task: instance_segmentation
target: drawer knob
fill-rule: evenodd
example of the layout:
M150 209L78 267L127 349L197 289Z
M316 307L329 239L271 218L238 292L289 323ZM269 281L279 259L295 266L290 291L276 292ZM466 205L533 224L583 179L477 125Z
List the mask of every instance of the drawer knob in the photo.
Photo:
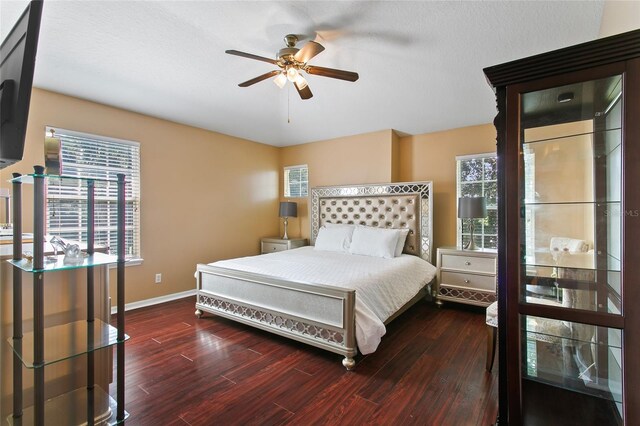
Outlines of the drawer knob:
M468 284L469 282L470 284L470 280L466 279L463 281Z
M465 265L470 266L471 264L471 262L469 261L465 261Z

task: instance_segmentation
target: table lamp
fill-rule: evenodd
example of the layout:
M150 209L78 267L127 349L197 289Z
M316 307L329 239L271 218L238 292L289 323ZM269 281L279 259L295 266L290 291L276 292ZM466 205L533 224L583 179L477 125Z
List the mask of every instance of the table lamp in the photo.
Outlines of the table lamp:
M288 223L288 217L297 217L297 203L293 202L280 202L279 213L279 217L284 218L284 232L283 239L288 239L287 229Z
M477 250L474 240L474 219L483 218L487 217L486 205L486 201L485 197L460 197L458 200L458 218L463 219L472 219L470 222L470 241L462 249Z

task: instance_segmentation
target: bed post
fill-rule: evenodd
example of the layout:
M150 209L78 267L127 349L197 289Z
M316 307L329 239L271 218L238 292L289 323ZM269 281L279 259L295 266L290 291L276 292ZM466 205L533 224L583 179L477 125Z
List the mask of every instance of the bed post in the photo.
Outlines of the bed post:
M198 307L199 297L199 293L202 288L201 285L201 273L197 270L195 275L196 279L196 308L195 313L194 313L197 319L201 318L203 314L203 311Z
M350 371L354 368L356 363L354 359L354 358L346 356L342 361L343 366L349 371Z
M351 292L346 297L344 301L344 313L343 324L345 329L351 331L345 335L347 347L352 348L357 348L355 333L355 292ZM354 357L357 353L357 349L355 349L353 354L347 352L344 359L342 361L343 366L349 371L350 371L354 368L356 363Z

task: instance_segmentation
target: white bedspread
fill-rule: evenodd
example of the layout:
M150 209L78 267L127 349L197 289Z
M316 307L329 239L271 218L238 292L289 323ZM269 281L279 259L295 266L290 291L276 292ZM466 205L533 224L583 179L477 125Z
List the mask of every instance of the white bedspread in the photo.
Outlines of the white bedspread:
M328 285L356 290L356 338L359 350L364 355L375 351L386 331L384 321L417 294L419 290L431 281L436 274L436 268L426 261L418 257L404 254L399 257L391 259L325 251L317 251L310 247L303 247L297 249L262 255L219 261L210 265L284 278L293 281Z

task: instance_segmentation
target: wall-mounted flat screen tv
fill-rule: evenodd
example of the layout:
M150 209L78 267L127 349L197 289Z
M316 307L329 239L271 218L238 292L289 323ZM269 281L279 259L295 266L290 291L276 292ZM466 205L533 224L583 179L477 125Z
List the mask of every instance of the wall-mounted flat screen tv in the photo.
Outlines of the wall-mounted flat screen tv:
M29 2L30 3L0 46L0 169L22 160L25 142L26 131L35 65L36 53L38 41L43 4L41 0Z

